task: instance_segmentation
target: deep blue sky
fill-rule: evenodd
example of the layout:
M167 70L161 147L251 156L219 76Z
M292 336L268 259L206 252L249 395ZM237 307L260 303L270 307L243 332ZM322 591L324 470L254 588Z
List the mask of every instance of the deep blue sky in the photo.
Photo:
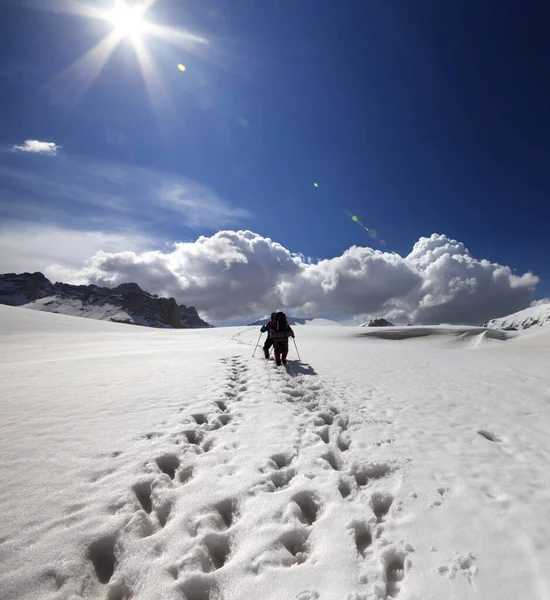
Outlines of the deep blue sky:
M41 188L21 190L12 170L60 179L89 164L109 163L187 177L213 190L226 204L249 212L231 225L270 237L289 249L318 259L335 256L354 244L381 247L345 214L347 209L386 241L386 248L406 255L419 237L442 232L463 242L475 256L508 265L520 273L531 270L542 278L537 296L550 295L549 237L550 199L550 5L536 1L419 0L414 2L383 0L311 0L268 2L234 0L230 2L161 0L148 12L148 19L203 35L210 44L180 49L156 39L145 40L156 65L155 75L163 84L170 102L155 110L148 95L131 42L122 42L84 97L78 98L65 86L56 87L57 75L111 31L106 23L66 14L38 10L15 0L0 8L0 145L7 149L28 139L51 141L62 147L57 157L24 156L6 151L0 154L0 164L12 176L0 175L0 218L49 221L72 228L120 229L121 222L91 211L86 202L73 203ZM125 225L160 241L190 240L214 233L217 223L184 224L173 219L142 218ZM35 203L27 210L20 202L22 192L33 195ZM87 174L86 185L93 188L95 180ZM185 74L176 69L179 62L187 66Z

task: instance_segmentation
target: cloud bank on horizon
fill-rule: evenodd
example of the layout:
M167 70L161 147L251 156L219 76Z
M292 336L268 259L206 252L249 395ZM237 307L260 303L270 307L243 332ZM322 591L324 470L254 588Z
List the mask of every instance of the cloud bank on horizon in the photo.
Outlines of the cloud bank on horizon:
M394 320L426 324L447 323L478 323L528 307L539 279L530 272L517 276L506 266L475 258L461 242L439 234L419 238L409 255L403 258L366 247L351 246L341 256L313 262L252 231L220 231L209 237L201 236L196 241L175 243L168 250L96 252L81 270L71 272L74 281L113 286L132 280L149 292L172 297L182 303L195 306L210 320L226 320L266 313L278 307L298 315L366 318L382 315Z

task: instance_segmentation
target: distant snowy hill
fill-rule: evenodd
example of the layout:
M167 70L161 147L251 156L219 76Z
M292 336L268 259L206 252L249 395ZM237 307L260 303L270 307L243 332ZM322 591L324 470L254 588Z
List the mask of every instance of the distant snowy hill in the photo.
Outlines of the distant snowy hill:
M536 325L540 326L545 324L550 323L550 303L546 303L536 305L501 318L493 319L484 324L485 327L496 329L513 330L518 330L527 329Z
M199 328L212 326L201 319L194 307L178 306L174 298L159 298L144 291L136 283L126 283L113 288L101 287L94 285L74 285L62 283L52 284L41 272L0 275L0 304L19 306L36 310L109 321L159 328Z

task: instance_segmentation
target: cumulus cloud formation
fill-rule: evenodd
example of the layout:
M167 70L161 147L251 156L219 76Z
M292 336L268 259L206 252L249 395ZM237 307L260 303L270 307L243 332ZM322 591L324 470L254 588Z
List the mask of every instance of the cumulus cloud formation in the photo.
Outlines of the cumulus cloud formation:
M482 322L491 318L495 315L506 315L529 306L539 278L530 273L519 276L514 275L509 267L496 264L484 259L480 260L473 257L463 244L444 235L433 234L430 238L421 238L406 259L422 275L424 282L419 292L418 304L411 312L414 321L429 324L444 322L457 323Z
M312 263L271 240L249 231L221 231L210 237L200 237L196 241L174 244L169 251L129 252L97 252L77 275L79 279L102 285L117 285L122 282L135 281L150 292L175 297L179 302L194 305L210 319L218 320L262 314L277 307L305 315L324 315L366 317L384 315L417 323L478 323L525 308L530 303L538 278L530 273L516 277L508 267L474 258L463 244L444 235L434 234L429 238L421 238L406 258L363 247L352 246L340 256Z
M13 148L14 151L34 153L39 154L51 156L56 156L58 151L62 147L57 145L53 142L47 142L35 140L25 140L24 145L14 145Z

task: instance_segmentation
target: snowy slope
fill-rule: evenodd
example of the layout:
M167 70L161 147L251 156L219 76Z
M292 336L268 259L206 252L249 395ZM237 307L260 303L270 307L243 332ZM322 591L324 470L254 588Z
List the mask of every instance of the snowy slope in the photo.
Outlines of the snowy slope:
M0 306L0 509L0 599L7 600L98 598L148 600L267 600L468 599L544 599L550 597L550 483L547 476L550 453L550 373L550 331L526 332L511 340L492 340L485 345L457 344L455 331L397 341L368 336L359 328L296 326L296 339L304 363L292 362L288 372L252 355L257 327L195 330L155 330Z
M535 325L543 325L550 322L550 304L539 304L504 317L495 319L488 321L485 325L492 328L499 329L526 329Z
M140 317L111 304L96 305L83 303L82 300L75 298L62 298L56 296L52 297L46 297L24 305L25 308L73 316L85 317L100 320L109 320L121 322L126 322L144 325L149 325L146 321Z

